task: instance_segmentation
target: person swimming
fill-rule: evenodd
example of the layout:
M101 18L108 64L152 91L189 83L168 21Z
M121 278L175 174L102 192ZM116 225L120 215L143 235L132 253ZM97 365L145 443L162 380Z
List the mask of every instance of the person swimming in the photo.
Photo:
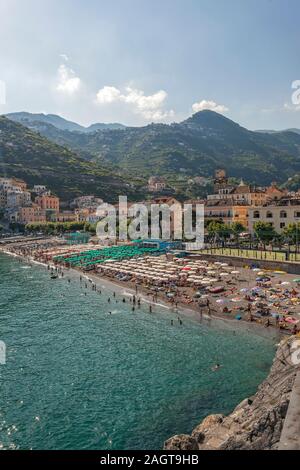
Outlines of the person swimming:
M212 371L217 371L221 366L221 365L217 363L216 365L212 367Z

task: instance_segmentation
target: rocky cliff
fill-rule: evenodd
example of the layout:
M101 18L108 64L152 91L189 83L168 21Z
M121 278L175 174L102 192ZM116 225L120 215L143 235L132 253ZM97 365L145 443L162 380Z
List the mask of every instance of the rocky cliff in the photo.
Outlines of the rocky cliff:
M164 446L164 450L225 450L276 449L278 445L291 394L297 371L291 360L291 349L293 345L294 337L284 340L280 343L270 372L267 378L260 386L256 394L240 403L229 416L217 415L211 415L204 419L193 431L191 435L177 435L167 440Z

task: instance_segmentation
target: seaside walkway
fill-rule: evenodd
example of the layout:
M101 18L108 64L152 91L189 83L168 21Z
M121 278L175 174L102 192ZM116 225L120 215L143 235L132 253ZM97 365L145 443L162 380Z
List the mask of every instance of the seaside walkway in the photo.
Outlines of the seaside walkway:
M278 450L300 450L300 370L296 377L290 400L288 411L285 419Z

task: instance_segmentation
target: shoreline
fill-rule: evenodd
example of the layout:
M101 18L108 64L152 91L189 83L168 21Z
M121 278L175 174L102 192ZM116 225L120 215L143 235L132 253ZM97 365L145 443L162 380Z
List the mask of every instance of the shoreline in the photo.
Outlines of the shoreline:
M201 319L196 308L188 307L180 302L177 308L173 307L159 296L159 301L154 301L149 299L147 289L139 285L138 292L136 292L134 286L128 285L127 281L125 285L121 282L106 276L93 273L87 273L75 268L68 268L60 266L65 275L68 273L77 278L85 279L94 283L98 287L107 288L111 290L115 288L118 293L124 296L138 296L142 301L154 307L163 308L169 311L169 314L182 315L200 325L202 324L213 327L224 327L234 331L239 330L264 337L276 343L287 335L274 327L265 328L260 324L243 320L239 320L221 315L207 314L203 313ZM25 262L38 265L46 269L50 268L55 270L59 267L51 263L42 262L37 260L32 256L28 257L8 250L0 247L0 253L17 258ZM152 314L156 314L155 310Z
M199 313L194 309L179 305L177 309L165 302L160 297L157 303L147 298L147 289L139 287L137 294L135 289L126 282L117 281L105 276L93 273L88 273L75 268L69 268L39 261L30 256L24 256L0 248L0 253L20 259L21 262L39 266L51 272L51 268L61 270L64 274L62 279L67 282L69 278L78 280L80 277L92 286L94 284L97 289L103 289L107 288L110 292L114 292L118 295L125 296L131 296L135 295L141 298L143 305L148 304L153 306L152 315L157 314L156 309L165 309L170 313L170 317L180 315L196 323L201 327L201 324L225 330L225 329L233 331L237 333L243 333L259 336L271 342L274 348L274 359L275 361L281 345L277 346L285 336L281 331L275 328L265 328L260 324L237 320L233 318L225 318L215 315L203 315L202 322L199 318ZM164 449L169 450L188 450L191 442L196 450L201 449L200 443L194 442L194 436L199 434L197 434L199 426L202 426L206 433L205 440L209 442L210 430L206 425L207 421L214 418L214 416L218 416L218 421L227 419L224 415L212 415L203 420L203 424L198 426L190 435L178 435L165 441ZM244 405L250 401L245 397L228 416L229 422L237 409L239 413L244 412L249 420L251 417L251 406ZM268 379L274 367L272 365L263 382L258 385L254 397L258 397L257 402L261 401L260 391L268 383ZM263 415L263 406L256 408ZM49 282L55 282L55 280L51 281L49 276ZM241 424L237 424L243 429Z

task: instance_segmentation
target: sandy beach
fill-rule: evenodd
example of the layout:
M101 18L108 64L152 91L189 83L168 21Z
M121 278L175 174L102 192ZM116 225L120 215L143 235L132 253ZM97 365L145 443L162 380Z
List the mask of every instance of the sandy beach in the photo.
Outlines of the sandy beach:
M57 244L57 240L51 238L38 243L29 243L25 241L9 245L5 245L0 248L3 252L14 256L18 256L30 263L38 263L44 265L50 272L70 277L78 276L94 289L112 289L129 301L145 303L149 305L149 312L155 313L155 309L161 308L168 309L173 317L188 316L198 322L204 322L210 324L223 322L224 327L234 328L245 328L263 335L279 338L283 334L295 334L300 318L300 290L295 282L295 275L279 272L262 272L257 268L253 270L247 267L237 269L225 263L212 265L208 261L203 264L193 264L194 261L183 260L179 265L181 270L183 265L190 263L194 272L209 272L214 276L213 280L221 288L219 292L211 292L211 286L215 285L207 281L209 285L204 288L187 282L188 277L182 276L184 280L174 285L169 278L167 282L159 282L138 278L134 276L120 277L123 264L127 268L133 260L124 260L111 270L109 261L86 273L79 267L71 267L57 262L56 254L77 253L92 247L82 246L71 247ZM162 272L170 263L164 255L158 258L145 257L134 261L137 266L147 263L151 266L162 265ZM265 282L258 282L258 273L264 276ZM181 272L177 270L176 275Z

